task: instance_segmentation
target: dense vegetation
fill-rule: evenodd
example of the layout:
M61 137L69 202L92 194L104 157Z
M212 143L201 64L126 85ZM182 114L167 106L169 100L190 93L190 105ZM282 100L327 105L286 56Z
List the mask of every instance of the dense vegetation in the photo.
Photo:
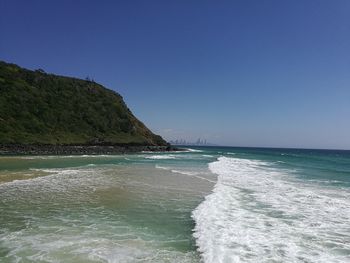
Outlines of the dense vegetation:
M147 145L166 145L165 141L159 136L154 134L132 114L119 94L92 81L54 75L46 73L42 70L31 71L18 66L0 61L0 144L88 144L93 145L124 144Z

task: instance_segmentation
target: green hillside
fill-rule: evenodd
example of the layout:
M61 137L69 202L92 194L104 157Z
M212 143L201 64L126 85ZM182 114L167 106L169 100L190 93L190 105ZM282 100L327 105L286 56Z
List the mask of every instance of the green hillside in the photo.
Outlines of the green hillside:
M119 94L92 81L54 75L46 73L42 70L31 71L18 66L0 61L0 144L63 144L116 145L122 144L147 145L166 145L165 141L159 136L154 134L141 122L130 111Z

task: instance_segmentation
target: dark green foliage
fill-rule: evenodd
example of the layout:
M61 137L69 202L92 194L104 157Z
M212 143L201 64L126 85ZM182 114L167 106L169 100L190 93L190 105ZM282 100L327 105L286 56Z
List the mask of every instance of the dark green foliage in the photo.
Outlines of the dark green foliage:
M48 74L41 70L32 71L18 67L17 65L0 62L0 144L107 144L166 145L165 141L159 136L152 133L145 125L135 118L124 102L122 97L118 93L107 89L93 81L59 76Z

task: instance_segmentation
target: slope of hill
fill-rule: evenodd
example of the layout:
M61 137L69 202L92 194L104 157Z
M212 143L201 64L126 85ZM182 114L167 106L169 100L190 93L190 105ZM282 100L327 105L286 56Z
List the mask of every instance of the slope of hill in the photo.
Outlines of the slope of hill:
M164 146L168 144L159 136L154 134L141 122L130 111L119 94L102 86L93 81L47 74L42 70L31 71L12 64L0 61L0 144L5 145L107 145L132 145L155 146Z

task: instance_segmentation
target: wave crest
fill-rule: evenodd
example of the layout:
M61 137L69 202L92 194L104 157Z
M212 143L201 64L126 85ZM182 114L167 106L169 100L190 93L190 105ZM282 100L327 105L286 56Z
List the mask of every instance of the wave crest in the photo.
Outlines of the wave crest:
M237 158L220 157L217 161L209 164L210 170L218 175L218 180L211 194L194 210L192 216L196 223L194 231L198 249L201 253L204 262L332 262L343 262L349 259L350 251L349 241L350 237L347 226L350 219L350 193L346 190L312 184L297 179L284 171L274 169L264 162Z

